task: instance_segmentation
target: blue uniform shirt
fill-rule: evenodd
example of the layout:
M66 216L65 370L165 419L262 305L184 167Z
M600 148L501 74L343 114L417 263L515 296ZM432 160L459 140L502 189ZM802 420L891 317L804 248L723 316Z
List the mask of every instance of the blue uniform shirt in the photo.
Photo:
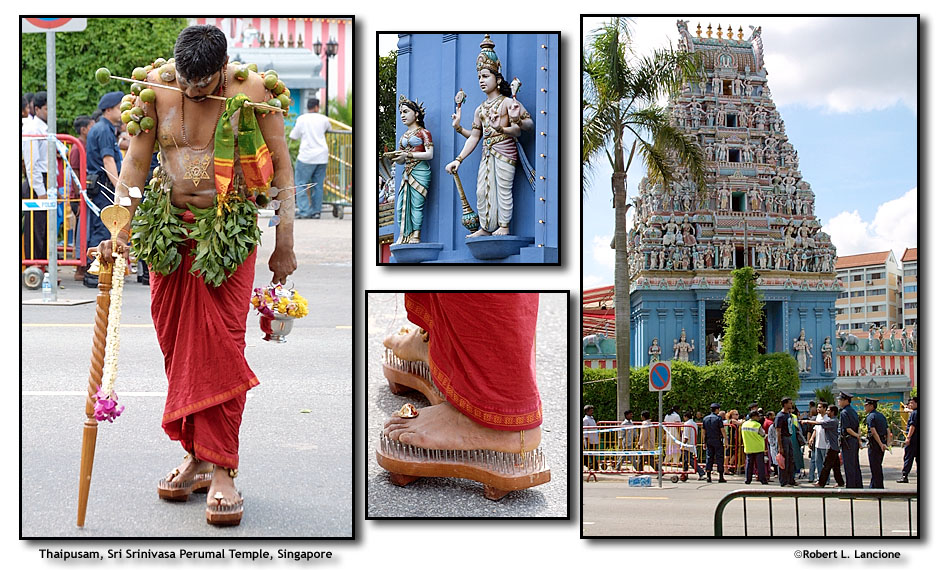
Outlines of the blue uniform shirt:
M94 125L87 135L87 171L89 175L100 173L103 169L103 156L111 156L115 161L118 175L121 169L122 157L118 144L116 129L103 115ZM107 184L104 180L100 182ZM113 180L110 185L113 186Z
M885 416L876 410L869 413L866 418L866 423L869 430L868 436L870 445L877 445L870 431L874 428L882 442L887 445L887 422Z
M916 428L910 439L909 445L916 445L918 441L919 434L918 432L920 428L918 424L918 410L913 410L910 415L908 422L908 426L909 430L912 425Z
M703 418L702 426L705 432L705 441L709 444L718 444L722 443L722 429L724 425L722 418L715 414L712 413Z
M854 408L850 405L845 407L840 414L840 433L844 438L851 437L847 432L847 428L850 428L859 433L859 420L858 415Z

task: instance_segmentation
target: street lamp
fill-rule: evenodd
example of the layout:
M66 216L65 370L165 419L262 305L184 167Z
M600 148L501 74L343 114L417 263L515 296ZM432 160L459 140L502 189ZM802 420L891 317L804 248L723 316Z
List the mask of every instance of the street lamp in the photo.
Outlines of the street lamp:
M338 50L339 44L334 38L331 38L325 45L326 50L325 53L326 57L325 70L325 91L324 104L325 114L328 115L328 60L336 55ZM314 42L313 47L314 53L319 57L322 53L323 43L318 39Z

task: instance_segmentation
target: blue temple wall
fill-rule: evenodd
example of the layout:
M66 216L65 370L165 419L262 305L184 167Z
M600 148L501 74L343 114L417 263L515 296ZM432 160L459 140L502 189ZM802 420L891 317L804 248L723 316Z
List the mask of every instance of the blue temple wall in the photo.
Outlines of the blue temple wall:
M642 289L631 292L631 338L632 352L630 361L632 366L643 366L649 363L648 348L654 338L658 338L662 349L662 359L673 359L673 340L679 338L681 330L685 328L688 342L693 341L695 349L690 355L690 360L699 365L705 365L705 311L722 309L728 289L705 289L659 290ZM824 373L820 349L826 336L835 337L835 302L838 292L828 291L763 290L766 312L765 335L765 348L768 353L785 351L793 356L793 341L803 327L807 339L813 339L812 357L809 361L811 371L801 375L802 390L829 385L836 376L836 345L834 340L833 372Z
M431 132L434 144L434 158L430 161L431 179L425 204L421 241L425 243L442 243L437 263L478 263L465 244L466 229L461 224L462 206L453 178L443 168L460 153L466 139L452 129L451 116L455 110L454 97L461 87L468 97L462 107L461 123L466 129L471 125L474 110L486 98L479 88L475 64L485 32L466 34L401 34L398 39L397 94L422 102L426 110L425 126ZM509 83L515 76L523 83L516 97L531 115L536 126L519 138L524 153L536 172L534 188L528 183L519 164L515 176L513 195L514 209L510 235L532 237L533 243L508 258L483 263L556 263L558 259L559 225L559 34L491 34L505 80ZM482 148L480 143L458 169L468 203L476 210L475 185ZM403 168L397 166L394 187L399 190ZM397 118L397 141L407 129ZM394 223L394 239L399 238L399 227Z

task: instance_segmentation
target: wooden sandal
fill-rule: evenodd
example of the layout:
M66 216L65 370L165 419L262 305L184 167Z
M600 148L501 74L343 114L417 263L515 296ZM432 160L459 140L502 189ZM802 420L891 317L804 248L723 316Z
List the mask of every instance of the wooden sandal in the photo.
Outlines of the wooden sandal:
M419 392L429 401L430 405L435 405L445 401L445 397L435 385L431 378L429 367L426 363L419 361L406 361L396 356L391 349L387 348L382 359L383 371L392 392L399 395L415 390Z
M228 505L222 505L222 500L226 497L218 490L211 499L217 503L207 503L206 508L206 523L218 526L235 526L240 524L243 514L243 497L238 491L234 504ZM232 478L236 478L237 474L237 469L227 469Z
M520 453L497 452L488 450L439 450L420 448L387 438L382 434L376 456L379 465L389 472L391 482L399 486L405 486L423 477L455 477L473 480L484 484L484 496L491 500L499 500L511 491L520 490L550 482L550 471L540 448Z
M158 495L160 499L179 502L183 502L187 501L191 493L197 493L206 492L210 486L213 471L213 467L206 470L200 471L191 479L184 481L176 481L181 473L177 467L165 477L159 480L157 486ZM183 460L188 459L191 455L186 455Z

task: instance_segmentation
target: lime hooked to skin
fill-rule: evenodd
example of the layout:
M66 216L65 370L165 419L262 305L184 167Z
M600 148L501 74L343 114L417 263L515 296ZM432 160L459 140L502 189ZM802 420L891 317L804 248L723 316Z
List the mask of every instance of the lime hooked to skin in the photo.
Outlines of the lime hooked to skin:
M145 103L152 103L156 98L156 94L154 90L150 88L146 88L141 91L140 95L140 99Z
M144 87L141 83L133 83L131 86L131 93L134 95L140 95Z
M136 67L133 71L131 76L133 80L141 81L145 80L147 73L144 67Z
M103 67L96 70L95 74L95 78L101 85L106 85L110 80L111 73L107 68Z
M235 73L235 78L241 81L245 80L248 78L250 71L246 66L241 66Z
M119 109L122 113L126 111L130 111L131 110L133 106L132 102L125 100L123 100L120 105Z
M144 116L139 123L140 128L147 132L154 128L156 123L153 118L148 116Z
M135 136L139 134L141 130L140 124L135 121L130 121L127 125L127 131L130 136Z
M278 81L278 76L276 72L272 70L270 70L264 73L264 84L267 89L273 89L276 85Z
M121 113L121 121L126 124L130 123L132 120L132 114L130 110L126 110Z

